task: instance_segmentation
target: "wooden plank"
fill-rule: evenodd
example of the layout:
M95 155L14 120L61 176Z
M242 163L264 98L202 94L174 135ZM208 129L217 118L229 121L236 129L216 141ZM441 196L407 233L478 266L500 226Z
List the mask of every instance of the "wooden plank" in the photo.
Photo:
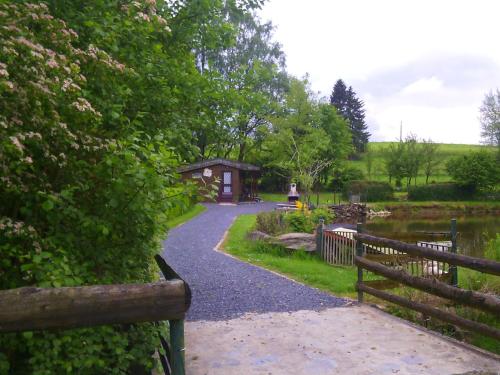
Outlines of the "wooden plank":
M411 256L403 254L370 254L366 254L364 258L376 262L391 262L399 264L407 263L413 260L415 260L415 258Z
M386 246L412 255L444 262L454 265L472 269L482 272L500 276L500 262L496 262L491 260L476 258L468 256L456 254L449 252L442 252L412 244L410 244L394 240L376 237L360 233L354 235L356 239L368 244Z
M482 293L474 291L461 289L433 279L418 277L410 275L402 270L397 270L369 260L360 257L356 257L355 261L357 265L378 275L384 276L390 279L406 285L440 297L449 299L455 302L483 310L489 312L500 315L500 299L494 295Z
M369 287L359 282L356 286L358 293L364 292L387 301L422 313L429 316L454 325L467 329L474 332L500 340L500 330L494 328L481 323L475 322L461 317L418 302L408 300L408 299Z
M146 322L174 319L183 319L188 305L186 299L185 284L181 279L162 282L145 284L103 285L78 287L48 288L39 288L27 287L0 291L0 333L48 329L63 329L101 325Z
M392 289L395 288L399 287L402 285L400 283L392 280L386 280L388 279L384 280L374 280L364 281L363 283L368 286L378 290Z

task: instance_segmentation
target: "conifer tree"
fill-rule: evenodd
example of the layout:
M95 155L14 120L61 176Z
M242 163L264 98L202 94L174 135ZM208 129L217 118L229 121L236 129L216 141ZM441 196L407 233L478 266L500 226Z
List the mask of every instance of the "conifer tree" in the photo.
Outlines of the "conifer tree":
M365 120L364 102L358 98L351 86L347 87L343 81L340 78L335 84L330 99L330 103L335 106L339 114L348 120L352 135L353 146L356 152L364 152L369 139L370 134L367 130L367 126Z

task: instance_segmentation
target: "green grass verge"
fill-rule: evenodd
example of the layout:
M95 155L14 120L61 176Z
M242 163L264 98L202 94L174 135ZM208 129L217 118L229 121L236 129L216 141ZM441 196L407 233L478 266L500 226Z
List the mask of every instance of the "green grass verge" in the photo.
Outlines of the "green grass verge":
M223 246L224 251L246 262L253 264L278 272L295 280L326 291L338 296L354 297L355 293L354 285L357 279L356 269L352 267L342 267L329 265L315 257L302 251L297 251L289 253L282 249L265 244L255 243L247 239L247 233L255 226L256 215L252 214L240 215L229 230Z
M168 221L168 226L169 228L173 228L182 224L188 221L206 210L206 207L200 204L196 204L189 210L183 214L172 219Z

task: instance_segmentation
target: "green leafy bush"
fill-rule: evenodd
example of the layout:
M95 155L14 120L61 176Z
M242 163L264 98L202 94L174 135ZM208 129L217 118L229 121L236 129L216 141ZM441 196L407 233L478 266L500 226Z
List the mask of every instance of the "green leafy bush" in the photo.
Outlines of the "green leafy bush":
M335 216L333 212L326 208L320 207L313 210L312 209L311 216L311 220L313 224L318 225L320 219L323 219L325 224L331 223L333 220Z
M344 199L348 199L352 195L360 195L361 201L366 202L389 201L394 199L394 191L392 186L388 183L384 182L380 182L361 180L353 180L346 185L343 190L343 195Z
M454 183L441 183L439 184L434 184L415 186L410 187L408 193L408 200L413 201L449 201L472 200L475 196L474 192L464 188Z
M279 211L271 211L269 212L262 212L257 215L256 220L256 230L257 230L270 235L278 235L286 232L287 226L285 221L283 212Z
M167 147L162 133L137 131L139 116L127 117L114 100L122 101L128 95L124 83L138 79L137 74L102 50L93 45L77 47L78 35L62 21L50 15L46 4L0 3L0 196L0 290L28 286L52 287L120 283L138 283L154 281L159 276L153 257L159 250L166 232L168 215L179 205L176 169L178 157ZM136 324L50 332L46 331L0 335L0 371L23 374L62 374L66 373L99 374L127 373L134 364L150 369L154 364L151 355L158 344L157 329L151 324Z
M463 186L467 190L471 191L484 190L490 190L500 183L500 165L495 154L484 152L476 152L449 160L447 164L447 171L459 185Z
M315 226L312 220L312 214L308 211L302 210L293 211L289 212L285 215L285 219L289 232L296 232L311 233L315 230Z
M348 185L350 181L361 180L365 178L363 171L355 167L347 166L343 168L336 168L333 172L333 178L330 184L333 191L337 192L341 192Z

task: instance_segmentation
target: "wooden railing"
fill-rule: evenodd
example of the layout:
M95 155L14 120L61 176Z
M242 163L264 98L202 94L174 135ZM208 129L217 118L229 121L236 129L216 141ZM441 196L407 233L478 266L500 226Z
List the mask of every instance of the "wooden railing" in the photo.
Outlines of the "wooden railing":
M371 257L379 261L392 262L405 269L412 274L441 279L448 279L456 286L456 269L445 262L439 262L405 254L390 247L375 245L365 246L365 252L369 258ZM321 221L316 231L317 237L317 253L320 258L329 264L335 265L354 266L354 259L356 251L356 240L354 236L355 231L346 231L338 229L326 229ZM452 238L451 246L420 241L416 244L420 246L434 249L446 252L456 252L457 247L456 240L456 222L452 220L451 231L445 233Z
M321 258L326 262L333 265L345 265L350 266L354 265L354 257L356 245L356 242L353 237L353 233L335 230L323 230L323 244L321 254Z
M377 282L363 281L363 270L369 271L377 275L382 276L399 286L408 286L430 294L450 300L457 304L465 305L498 315L500 315L500 298L494 295L463 289L456 287L456 280L452 280L452 286L435 278L423 277L419 275L413 275L404 269L399 269L381 263L375 258L367 256L366 249L371 246L381 246L393 249L401 256L413 257L449 264L454 268L458 266L475 270L481 272L500 276L500 262L460 255L452 252L446 252L393 240L363 234L361 225L358 225L358 233L353 236L357 239L355 263L358 268L358 279L356 287L358 294L358 301L363 303L363 292L395 304L414 310L426 315L480 334L492 337L500 340L500 330L481 323L469 320L459 316L416 301L412 301L400 296L383 291L376 287ZM452 278L456 277L456 273L449 271ZM388 259L378 259L386 261Z
M155 283L137 284L101 285L74 287L48 288L26 287L0 291L0 333L41 330L68 329L113 324L127 324L145 322L155 322L168 320L170 325L170 343L163 337L159 338L167 356L159 356L166 374L185 375L184 342L184 325L183 320L191 302L191 294L188 284L179 277L166 263L161 256L157 255L156 260L163 274L165 280Z

